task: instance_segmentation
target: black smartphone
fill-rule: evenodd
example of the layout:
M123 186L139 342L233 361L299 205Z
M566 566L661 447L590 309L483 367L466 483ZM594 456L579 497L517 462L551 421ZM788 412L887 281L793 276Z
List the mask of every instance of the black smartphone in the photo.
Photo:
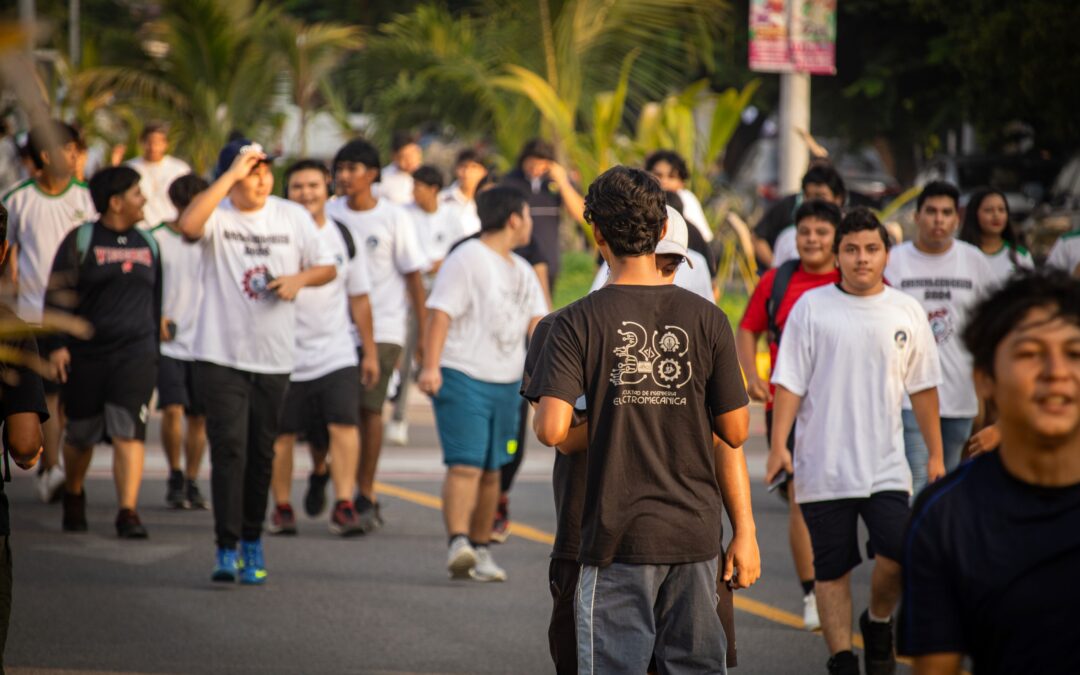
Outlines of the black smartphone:
M166 333L170 341L176 339L177 329L177 324L173 321L170 320L166 322Z
M773 492L793 478L787 470L783 469L774 477L773 482L770 482L767 488L768 492Z

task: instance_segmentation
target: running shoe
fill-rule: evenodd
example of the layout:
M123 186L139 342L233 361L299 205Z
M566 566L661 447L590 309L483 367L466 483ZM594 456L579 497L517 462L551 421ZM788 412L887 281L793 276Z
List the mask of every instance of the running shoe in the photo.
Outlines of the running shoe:
M447 565L451 579L466 579L470 577L471 573L477 562L478 552L472 546L465 536L455 536L449 546Z
M469 575L473 580L483 582L501 582L507 580L507 575L505 571L495 563L488 547L484 546L475 549L476 553L476 562L474 567L470 570Z
M58 465L42 470L37 477L37 489L40 500L44 503L54 503L60 499L65 480L65 474L63 469Z
M386 423L384 431L384 439L386 443L398 446L405 446L408 442L408 424L406 420L392 420Z
M270 522L267 527L267 531L271 534L278 535L297 535L297 530L296 519L291 505L287 504L281 504L276 506L271 516Z
M195 510L209 510L208 503L201 493L195 481L189 479L185 481L185 495L189 508Z
M265 582L267 575L261 540L241 541L240 583L248 585L260 585Z
M138 515L133 509L121 509L118 513L115 523L118 537L125 539L144 539L148 538L148 532L142 524Z
M227 582L231 583L236 581L239 568L238 556L236 550L218 547L216 557L216 564L212 574L212 581L217 582Z
M373 532L381 525L381 518L379 514L378 505L365 497L359 493L354 500L353 504L361 529L364 534Z
M853 652L848 650L834 654L828 661L827 666L829 675L860 675L858 661Z
M491 534L491 540L495 543L504 543L510 534L510 525L508 509L508 495L502 495L499 500Z
M893 622L891 617L887 623L883 623L870 621L868 610L864 610L859 619L859 625L864 639L864 668L866 675L893 675L896 670L896 658L893 646Z
M326 507L326 488L330 478L330 474L328 470L325 474L310 473L309 477L308 486L304 496L304 505L305 511L308 516L313 518L319 516Z
M182 472L178 470L171 470L167 482L167 491L165 499L167 506L172 509L184 509L188 507L188 503L186 497L184 487L184 477Z
M347 500L340 500L336 502L335 508L330 520L329 529L332 534L346 537L364 534L355 510L352 503Z
M75 495L63 490L63 507L62 530L68 532L85 532L89 529L86 517L86 495L85 488L81 494Z
M815 593L812 591L805 595L803 599L804 609L803 617L804 621L804 629L808 631L816 631L820 629L820 620L818 612Z

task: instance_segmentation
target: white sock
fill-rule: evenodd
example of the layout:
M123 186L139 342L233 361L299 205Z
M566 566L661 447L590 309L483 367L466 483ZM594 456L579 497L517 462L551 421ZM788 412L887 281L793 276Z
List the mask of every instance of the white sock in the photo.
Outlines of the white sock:
M875 623L881 623L883 624L888 623L891 619L891 615L884 618L879 618L874 615L872 611L868 610L868 617L870 622Z

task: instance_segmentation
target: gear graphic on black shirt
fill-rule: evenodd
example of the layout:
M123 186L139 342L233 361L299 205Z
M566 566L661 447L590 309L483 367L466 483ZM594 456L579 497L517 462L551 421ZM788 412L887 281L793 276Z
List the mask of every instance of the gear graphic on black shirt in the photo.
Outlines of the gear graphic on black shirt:
M681 375L682 369L679 363L674 359L662 359L659 363L656 369L657 376L662 380L666 382L677 382Z

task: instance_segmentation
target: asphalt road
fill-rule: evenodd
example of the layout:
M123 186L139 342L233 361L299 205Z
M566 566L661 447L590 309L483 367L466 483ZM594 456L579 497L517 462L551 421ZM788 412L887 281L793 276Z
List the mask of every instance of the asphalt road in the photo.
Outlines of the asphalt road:
M225 586L208 581L214 553L211 513L168 511L164 506L165 464L153 425L139 510L151 536L144 542L118 541L114 529L115 503L108 447L98 448L87 491L90 533L77 535L60 533L60 507L37 502L33 482L23 473L7 486L12 506L15 593L6 658L9 673L516 673L551 673L546 636L550 599L546 579L550 537L555 526L550 483L551 451L532 440L512 498L511 513L519 532L493 551L510 576L505 584L450 582L445 571L445 537L437 505L442 469L427 402L415 398L410 404L410 445L385 448L380 474L387 527L373 535L345 541L328 534L325 517L309 521L300 511L300 535L292 538L266 537L269 582L262 587ZM754 411L754 440L747 446L764 575L756 586L737 595L738 673L778 675L823 672L827 653L820 635L800 630L802 605L787 546L786 506L761 486L764 458L760 409ZM870 567L864 564L854 574L856 613L866 606ZM300 504L308 464L300 451L294 487L294 503Z

